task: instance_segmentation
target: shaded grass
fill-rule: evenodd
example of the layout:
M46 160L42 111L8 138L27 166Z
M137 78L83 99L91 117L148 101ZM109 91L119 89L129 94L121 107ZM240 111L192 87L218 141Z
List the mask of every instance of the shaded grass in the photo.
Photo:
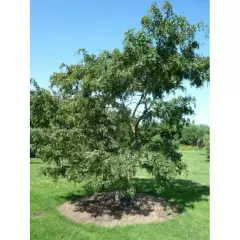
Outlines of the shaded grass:
M184 151L185 150L197 150L197 147L196 146L188 145L182 145L181 143L180 148L180 150Z
M42 165L41 160L37 159L31 160L31 192L30 196L31 202L30 216L31 222L31 239L57 240L60 239L66 240L70 239L130 239L142 239L187 240L204 240L209 239L209 165L206 161L206 157L204 151L188 150L183 150L183 159L188 165L189 172L187 178L183 175L170 186L160 193L156 193L153 189L152 181L148 178L149 176L144 170L140 169L137 175L142 177L136 180L136 184L138 191L159 195L178 205L182 213L174 219L169 220L166 222L150 224L132 225L122 227L106 228L89 224L76 224L68 220L57 212L57 207L66 201L71 200L75 197L84 196L84 192L81 184L76 185L65 180L61 180L56 183L47 177L43 176L37 176L38 168ZM39 217L32 216L37 213Z

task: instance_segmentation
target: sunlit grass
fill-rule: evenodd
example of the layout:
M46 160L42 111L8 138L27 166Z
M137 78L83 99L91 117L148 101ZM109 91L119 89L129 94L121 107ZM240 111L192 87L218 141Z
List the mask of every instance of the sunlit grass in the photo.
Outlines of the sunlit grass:
M65 179L58 182L54 182L47 177L37 175L38 169L42 164L40 159L31 160L31 240L60 240L103 239L122 239L141 240L145 239L182 240L205 240L209 238L209 164L206 160L205 151L199 151L194 149L188 150L181 148L183 155L183 160L187 163L189 171L187 177L182 175L181 180L177 181L175 185L161 193L161 194L182 207L183 212L175 218L165 222L152 224L131 225L122 227L106 228L88 224L76 224L68 220L57 212L57 207L66 201L72 194L85 195L81 184L68 183ZM146 171L139 169L137 174L140 178L137 183L139 188L146 192L153 193L151 189L151 181L146 179L149 175ZM41 213L41 216L36 217L35 213Z

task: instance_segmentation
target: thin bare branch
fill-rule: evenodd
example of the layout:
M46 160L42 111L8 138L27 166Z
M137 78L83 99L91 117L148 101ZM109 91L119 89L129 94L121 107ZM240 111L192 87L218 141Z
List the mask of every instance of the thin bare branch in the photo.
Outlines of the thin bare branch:
M136 104L138 102L131 102L125 106L127 107L132 104Z

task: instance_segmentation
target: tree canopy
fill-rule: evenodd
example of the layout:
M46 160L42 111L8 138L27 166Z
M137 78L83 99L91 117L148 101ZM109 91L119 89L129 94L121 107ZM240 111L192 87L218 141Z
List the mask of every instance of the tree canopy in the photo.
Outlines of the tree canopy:
M169 181L184 170L186 166L181 160L181 155L178 151L177 138L183 127L188 121L187 116L192 115L195 102L194 96L176 97L169 101L164 98L178 90L184 91L183 81L188 80L192 86L201 87L205 81L209 81L209 57L202 56L198 52L200 45L196 38L196 32L205 30L203 23L190 24L186 18L175 13L167 0L160 9L156 3L152 4L146 16L141 18L141 30L130 29L125 32L122 49L106 50L102 51L98 54L91 54L85 49L78 50L81 60L78 64L67 65L61 64L61 71L53 73L50 79L52 92L39 88L35 83L35 88L31 94L31 141L37 150L39 155L48 165L42 172L57 178L61 176L73 181L86 183L86 188L94 191L113 190L123 193L134 192L133 180L138 167L146 168L152 175L157 184ZM160 122L159 127L152 132L147 130Z

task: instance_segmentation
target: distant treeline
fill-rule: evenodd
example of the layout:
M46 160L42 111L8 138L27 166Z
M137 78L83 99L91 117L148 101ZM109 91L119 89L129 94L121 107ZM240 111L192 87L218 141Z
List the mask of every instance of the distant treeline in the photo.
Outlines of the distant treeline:
M210 129L208 125L199 125L191 124L189 125L184 127L182 133L182 137L181 135L180 142L181 144L188 145L197 146L199 140L205 141L209 138L210 130Z

